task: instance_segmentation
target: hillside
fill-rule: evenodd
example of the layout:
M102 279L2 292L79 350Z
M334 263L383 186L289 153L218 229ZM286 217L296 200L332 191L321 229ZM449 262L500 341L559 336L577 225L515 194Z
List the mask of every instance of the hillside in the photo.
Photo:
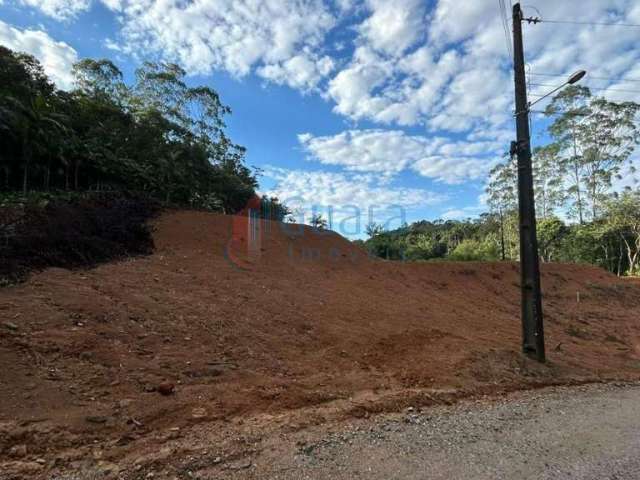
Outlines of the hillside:
M640 283L617 278L595 267L564 264L543 264L543 281L548 358L546 366L521 358L519 346L520 338L518 266L512 263L397 263L368 258L360 249L335 233L319 235L305 226L297 236L270 222L257 258L247 259L225 253L235 217L177 210L156 220L155 254L79 271L48 269L20 285L0 290L0 383L4 395L0 407L0 469L9 472L40 474L101 465L170 462L157 456L158 446L193 429L202 441L217 439L228 454L239 447L228 439L229 431L251 424L269 428L276 424L296 427L414 405L423 405L541 385L608 380L637 380L640 376ZM169 389L168 382L176 389L164 396L158 390ZM17 444L29 445L26 451L14 451Z

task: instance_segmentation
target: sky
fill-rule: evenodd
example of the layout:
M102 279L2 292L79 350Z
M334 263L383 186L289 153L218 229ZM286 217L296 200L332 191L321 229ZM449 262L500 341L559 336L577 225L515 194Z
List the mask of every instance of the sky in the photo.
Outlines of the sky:
M233 112L227 120L229 137L248 148L247 164L260 169L260 191L280 198L308 220L313 210L331 217L333 229L353 238L363 237L364 226L372 220L390 227L422 219L473 217L487 209L483 196L488 171L502 159L514 134L512 65L507 36L512 26L503 24L500 0L0 0L0 44L35 55L60 88L72 89L71 65L84 57L112 59L130 81L137 65L146 60L176 62L188 72L188 84L206 84L216 89ZM582 82L613 101L640 100L640 28L592 24L597 23L640 24L640 2L633 0L529 0L523 10L526 16L542 17L543 23L524 25L526 63L532 100L562 83L568 74L581 68L589 72ZM532 115L533 146L546 141L544 116ZM510 23L511 1L506 1L506 22ZM547 23L543 20L585 22L580 24Z

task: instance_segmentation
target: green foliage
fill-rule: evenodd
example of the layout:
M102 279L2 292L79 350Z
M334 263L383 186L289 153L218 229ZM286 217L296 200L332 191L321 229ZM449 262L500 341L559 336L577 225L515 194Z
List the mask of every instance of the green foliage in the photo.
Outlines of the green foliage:
M56 90L37 61L33 57L0 47L0 191L21 191L24 196L29 190L48 191L125 190L142 192L170 204L191 206L230 213L240 210L255 193L257 178L244 164L245 149L231 141L225 134L224 117L231 112L214 90L206 86L188 87L184 80L185 72L175 64L146 62L136 72L134 85L125 85L120 70L109 60L83 59L73 67L76 90L65 92Z
M488 239L481 241L473 239L464 239L451 253L448 258L457 261L493 261L498 260L500 253L496 244Z
M537 223L538 240L540 256L543 261L549 262L555 259L561 247L563 236L566 234L567 228L561 220L554 216L542 217Z
M270 220L282 222L289 216L292 212L288 207L280 202L278 198L272 197L263 196L261 200L261 213L263 218Z
M570 186L566 192L572 200L570 212L582 224L588 219L595 221L601 215L603 206L606 201L614 179L628 163L632 152L640 140L640 133L637 127L637 117L640 107L637 103L631 102L616 103L597 97L592 97L588 87L569 86L555 96L545 112L554 119L548 130L555 142L550 148L557 149L555 167L561 176L565 176Z
M316 213L318 214L313 214L311 219L310 221L310 225L314 228L320 230L325 230L328 226L327 220L321 215L323 214Z

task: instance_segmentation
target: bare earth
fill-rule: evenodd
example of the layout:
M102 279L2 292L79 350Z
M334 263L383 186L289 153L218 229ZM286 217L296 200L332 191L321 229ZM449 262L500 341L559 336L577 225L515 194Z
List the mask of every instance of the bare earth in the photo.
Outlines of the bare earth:
M413 407L428 407L545 386L640 380L640 282L619 279L595 267L553 264L542 266L548 361L543 366L520 355L519 266L511 263L432 263L404 264L373 260L339 235L271 224L264 232L259 258L230 257L227 248L234 218L197 212L170 212L156 220L155 254L80 271L49 269L16 286L0 289L0 479L48 478L99 473L99 478L201 478L247 474L253 469L245 463L269 452L283 436Z

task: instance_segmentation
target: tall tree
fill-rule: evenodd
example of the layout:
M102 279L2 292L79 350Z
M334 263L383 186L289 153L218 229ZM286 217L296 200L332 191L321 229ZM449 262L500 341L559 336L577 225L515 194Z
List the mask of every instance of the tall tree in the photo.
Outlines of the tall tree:
M554 119L548 130L557 143L559 151L563 154L562 160L570 178L568 193L574 199L570 212L578 218L580 224L584 223L585 200L583 183L584 169L583 159L578 137L578 127L582 119L589 114L589 101L592 95L588 88L574 85L570 85L556 94L544 112L549 116L553 115Z
M584 171L583 178L591 209L591 219L597 219L611 187L613 178L619 174L623 166L627 161L640 139L640 134L637 127L637 115L640 108L639 104L632 102L615 103L602 98L596 98L591 101L589 106L590 112L578 126L578 138L582 148Z
M507 218L515 214L517 206L517 165L512 158L505 162L497 165L489 172L489 181L486 188L487 202L491 211L497 214L499 220L500 230L500 248L502 261L506 259L507 228Z
M640 272L640 190L626 191L619 196L613 198L608 201L605 206L606 210L606 221L609 226L614 229L617 236L618 236L626 254L628 265L628 273L632 275Z
M621 169L628 160L639 140L637 125L637 116L640 106L632 102L615 103L602 98L593 98L587 87L569 86L555 96L547 108L546 113L555 118L548 129L556 143L569 179L570 186L568 192L573 199L571 213L575 214L582 225L587 217L594 220L599 216L601 206L612 186L612 179L620 173Z
M560 149L557 143L535 148L533 152L534 187L536 206L536 214L541 218L548 218L554 214L555 209L563 205L566 196L566 192L564 184L564 177L566 173L566 168L560 157Z

